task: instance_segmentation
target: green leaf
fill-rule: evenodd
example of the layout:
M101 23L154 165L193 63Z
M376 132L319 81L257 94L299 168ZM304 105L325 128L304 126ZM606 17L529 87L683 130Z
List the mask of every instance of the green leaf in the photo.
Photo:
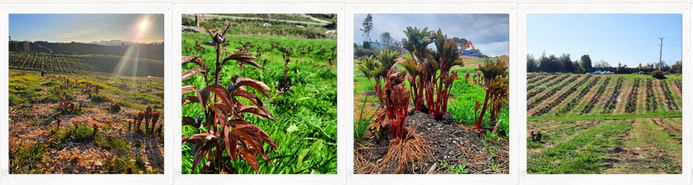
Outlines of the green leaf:
M302 167L304 158L306 157L311 150L312 149L304 149L299 156L297 160L298 160L295 168L297 172L301 167Z
M298 131L299 129L296 125L292 124L288 129L287 127L287 133L292 133L290 132Z

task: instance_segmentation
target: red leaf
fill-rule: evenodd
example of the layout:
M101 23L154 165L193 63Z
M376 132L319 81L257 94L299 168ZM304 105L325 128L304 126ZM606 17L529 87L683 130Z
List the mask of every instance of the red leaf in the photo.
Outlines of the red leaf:
M195 128L199 128L199 123L197 123L195 119L190 117L183 117L182 120L182 126L189 125L191 125L195 127Z
M245 159L251 166L256 172L257 173L259 173L259 168L257 159L254 154L250 153L246 151L242 151L241 153L244 157Z
M196 92L200 90L196 87L192 85L185 85L183 86L182 87L182 95L184 95L190 92Z
M268 134L258 127L252 124L247 123L249 124L244 124L236 126L234 129L237 130L244 130L249 131L254 135L263 141L267 143L274 148L278 150L278 148L274 141L272 140ZM234 123L236 123L236 120L234 120ZM239 120L239 121L243 121L244 122L243 120Z
M232 107L233 103L230 97L229 91L223 86L218 84L214 84L204 89L209 89L209 90L217 95L227 107Z
M201 67L202 67L206 68L206 64L202 59L198 57L186 56L182 56L182 64L184 64L188 63L193 62L197 64Z
M235 60L241 63L251 65L261 69L263 69L265 68L261 66L253 59L257 59L252 54L243 52L238 52L240 53L236 53L228 57L223 60L223 63L225 63L230 60Z
M196 74L201 73L207 73L207 70L205 68L201 67L196 67L198 68L194 68L187 71L182 74L182 81L184 81L188 78Z
M253 80L249 78L241 77L239 77L236 81L236 83L234 89L231 89L231 92L233 92L243 86L249 86L259 91L268 98L270 98L267 92L271 90L264 82L260 81Z

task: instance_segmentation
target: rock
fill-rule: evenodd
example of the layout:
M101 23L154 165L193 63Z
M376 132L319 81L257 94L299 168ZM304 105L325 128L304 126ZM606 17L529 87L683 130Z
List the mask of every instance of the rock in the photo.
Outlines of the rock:
M98 167L104 166L103 165L101 161L97 161L97 163L96 161L94 165Z
M71 142L68 142L67 146L70 147L74 145L74 143L70 141Z

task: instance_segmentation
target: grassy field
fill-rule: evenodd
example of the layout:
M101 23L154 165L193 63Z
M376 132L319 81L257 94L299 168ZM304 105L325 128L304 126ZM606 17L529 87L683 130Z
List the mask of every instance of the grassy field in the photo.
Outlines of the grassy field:
M656 173L681 173L681 125L682 106L681 75L668 75L662 80L656 79L648 75L632 74L601 75L573 74L546 74L530 73L527 78L528 160L528 173L585 174L614 173L633 174ZM541 141L534 141L530 137L532 131L540 131L543 135Z
M163 67L164 63L163 60L142 59L138 59L131 57L126 57L115 55L93 54L78 55L52 54L41 52L17 52L9 51L9 65L10 69L41 71L46 71L52 73L90 74L97 73L105 73L112 74L116 73L122 76L149 76L164 77L164 72Z
M138 133L127 128L128 122L132 120L133 115L145 110L146 106L150 105L162 115L157 125L163 125L163 77L115 77L104 74L66 74L41 76L39 72L17 71L11 70L9 76L9 148L10 174L44 174L83 173L116 174L163 173L164 159L164 137L163 133L147 134ZM53 93L53 89L60 89L69 100L74 103L77 111L62 111L59 97ZM100 87L100 94L90 97L82 91L87 83ZM121 107L119 112L110 112L111 103L118 103ZM59 78L64 78L77 82L70 86L62 87L67 82Z
M277 144L279 151L273 149L265 143L264 148L274 165L258 157L260 174L336 174L337 170L337 80L336 60L331 70L328 70L328 60L331 53L330 48L337 46L337 41L317 39L310 40L282 37L227 36L230 45L225 47L230 53L235 53L240 41L253 43L257 47L261 47L264 54L257 61L261 66L267 58L266 70L250 66L245 66L242 71L234 62L228 62L221 73L221 82L225 87L230 83L230 79L235 76L240 76L262 81L272 89L269 93L271 99L261 98L265 105L278 121L261 120L254 116L246 116L246 120L264 130ZM193 48L196 41L200 43L209 40L209 35L205 33L184 33L182 37L183 55L200 57L209 65L214 67L216 59L213 47L205 47L205 54L193 51L189 52L185 48ZM280 49L271 49L272 43L278 43L282 46L294 49L312 46L315 51L303 54L297 51L290 57L292 61L289 65L288 79L290 86L289 90L282 92L276 91L277 86L283 84L285 64ZM184 174L192 173L192 144L184 144L182 150L182 169ZM182 107L183 117L195 117L203 112L198 104L190 104ZM251 174L256 173L244 160L234 161L232 166L242 174ZM203 75L196 75L182 82L183 86L190 84L199 87L204 86L205 82ZM182 134L189 137L196 132L192 126L182 126ZM183 71L193 68L195 64L187 64L182 67ZM327 50L327 54L323 55L318 52L323 48ZM251 49L251 53L256 56L256 49ZM228 153L224 153L224 157L228 157ZM205 158L202 164L209 160Z
M230 22L232 25L227 33L232 36L240 36L244 37L251 36L260 37L264 36L293 38L298 39L328 39L337 40L336 27L337 14L309 14L307 15L324 22L332 22L324 26L316 25L313 24L309 25L290 23L255 20L243 20L219 17L212 17L218 14L210 16L202 15L202 19L206 19L199 24L200 28L218 29L222 29ZM294 14L271 14L271 19L287 21L297 21L315 23L320 23L307 17ZM268 14L219 14L217 15L224 16L266 19ZM184 14L182 18L182 24L185 26L195 26L195 19L194 14ZM331 29L333 33L328 33Z

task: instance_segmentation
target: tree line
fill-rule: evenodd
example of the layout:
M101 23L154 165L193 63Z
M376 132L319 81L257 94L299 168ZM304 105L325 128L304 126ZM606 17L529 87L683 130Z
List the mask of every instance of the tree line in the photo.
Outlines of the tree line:
M589 55L587 54L582 55L578 60L571 60L571 54L552 55L554 54L548 55L544 52L540 56L536 58L531 54L527 54L527 72L554 72L577 73L587 73L597 71L610 71L619 74L626 74L642 72L643 73L649 73L654 70L658 70L672 74L681 74L682 66L681 60L677 61L672 65L669 65L664 61L652 63L646 63L644 66L641 62L638 66L629 66L619 63L615 66L613 66L603 59L593 62Z

